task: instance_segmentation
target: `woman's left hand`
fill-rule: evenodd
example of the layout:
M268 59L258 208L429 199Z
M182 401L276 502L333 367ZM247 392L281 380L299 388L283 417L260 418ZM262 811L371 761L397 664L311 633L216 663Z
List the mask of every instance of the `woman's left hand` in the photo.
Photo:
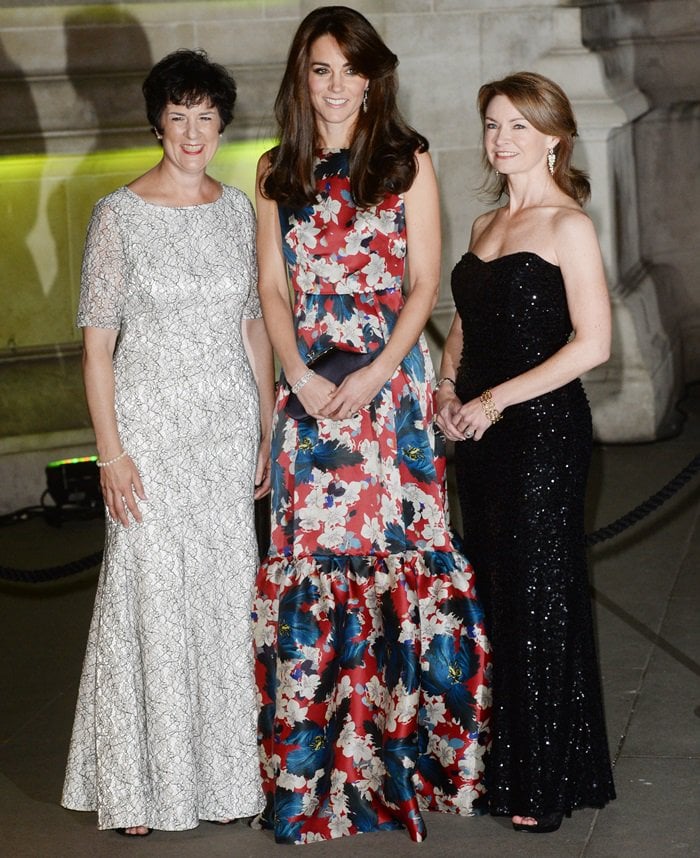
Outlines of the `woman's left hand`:
M470 440L479 441L490 427L491 423L485 413L480 398L476 397L463 405L453 417L452 423L455 431L459 437L452 440Z
M368 406L383 386L386 380L373 364L349 374L337 388L326 404L321 413L323 417L339 420L349 419L357 415L361 409Z

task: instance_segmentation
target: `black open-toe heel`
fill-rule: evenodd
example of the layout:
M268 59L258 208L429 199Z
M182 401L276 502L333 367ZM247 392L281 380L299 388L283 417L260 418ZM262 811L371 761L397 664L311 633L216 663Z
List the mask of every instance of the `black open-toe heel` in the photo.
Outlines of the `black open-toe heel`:
M536 824L517 823L512 822L513 829L516 831L523 831L533 833L549 833L558 830L561 824L563 817L563 812L555 812L539 817L532 817L536 819Z

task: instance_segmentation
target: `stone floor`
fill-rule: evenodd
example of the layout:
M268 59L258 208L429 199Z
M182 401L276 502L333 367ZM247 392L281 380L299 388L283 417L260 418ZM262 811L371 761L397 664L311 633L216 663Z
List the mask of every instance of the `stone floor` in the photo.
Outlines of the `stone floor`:
M591 568L609 734L614 759L618 800L603 811L578 811L557 833L539 836L513 833L506 821L486 817L466 819L432 813L428 818L429 838L423 845L414 845L404 833L392 832L297 848L314 858L413 855L425 858L527 856L542 858L700 855L700 476L649 518L591 551ZM58 804L82 656L94 594L95 569L53 584L0 584L0 854L15 858L80 858L84 856L237 856L275 856L295 849L276 845L268 834L254 831L242 824L226 827L204 824L192 831L178 833L156 832L145 840L129 842L111 832L97 832L94 814L64 811ZM680 406L688 414L680 436L652 444L596 448L590 488L590 530L614 519L654 492L700 452L700 387L694 386ZM56 529L40 518L0 528L0 565L38 568L65 562L100 549L101 521L69 521Z

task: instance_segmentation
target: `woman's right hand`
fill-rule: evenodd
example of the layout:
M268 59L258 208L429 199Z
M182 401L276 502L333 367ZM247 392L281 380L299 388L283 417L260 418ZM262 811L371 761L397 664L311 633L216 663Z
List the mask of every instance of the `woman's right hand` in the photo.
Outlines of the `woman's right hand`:
M103 497L108 513L112 519L121 523L125 528L130 525L129 513L138 524L142 521L142 517L137 500L147 500L139 472L128 454L118 461L100 468L100 483Z
M460 441L464 440L464 433L455 425L455 421L459 415L462 405L461 401L454 392L447 393L447 392L438 391L436 406L436 423L446 438L452 441Z
M309 415L317 419L325 417L326 406L336 390L336 386L331 382L316 373L303 386L297 395L302 404Z

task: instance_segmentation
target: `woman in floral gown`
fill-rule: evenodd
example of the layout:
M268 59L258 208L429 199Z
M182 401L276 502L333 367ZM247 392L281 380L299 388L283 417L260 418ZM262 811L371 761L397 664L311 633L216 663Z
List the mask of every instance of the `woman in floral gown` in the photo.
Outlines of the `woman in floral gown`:
M268 805L259 820L281 842L303 843L371 831L405 827L416 842L427 836L421 809L474 813L482 796L482 758L488 742L488 647L468 561L455 550L448 530L442 454L433 431L433 371L421 332L435 302L439 281L440 238L437 189L426 140L403 122L395 103L397 61L362 14L343 7L323 7L308 15L296 34L276 105L281 134L279 145L261 158L258 177L258 245L261 297L266 324L282 366L272 443L272 545L259 573L254 611L262 775ZM306 365L330 346L375 357L336 385ZM293 391L310 417L296 420L285 409ZM411 259L405 300L402 291L406 257ZM293 309L289 302L288 274L293 286Z

